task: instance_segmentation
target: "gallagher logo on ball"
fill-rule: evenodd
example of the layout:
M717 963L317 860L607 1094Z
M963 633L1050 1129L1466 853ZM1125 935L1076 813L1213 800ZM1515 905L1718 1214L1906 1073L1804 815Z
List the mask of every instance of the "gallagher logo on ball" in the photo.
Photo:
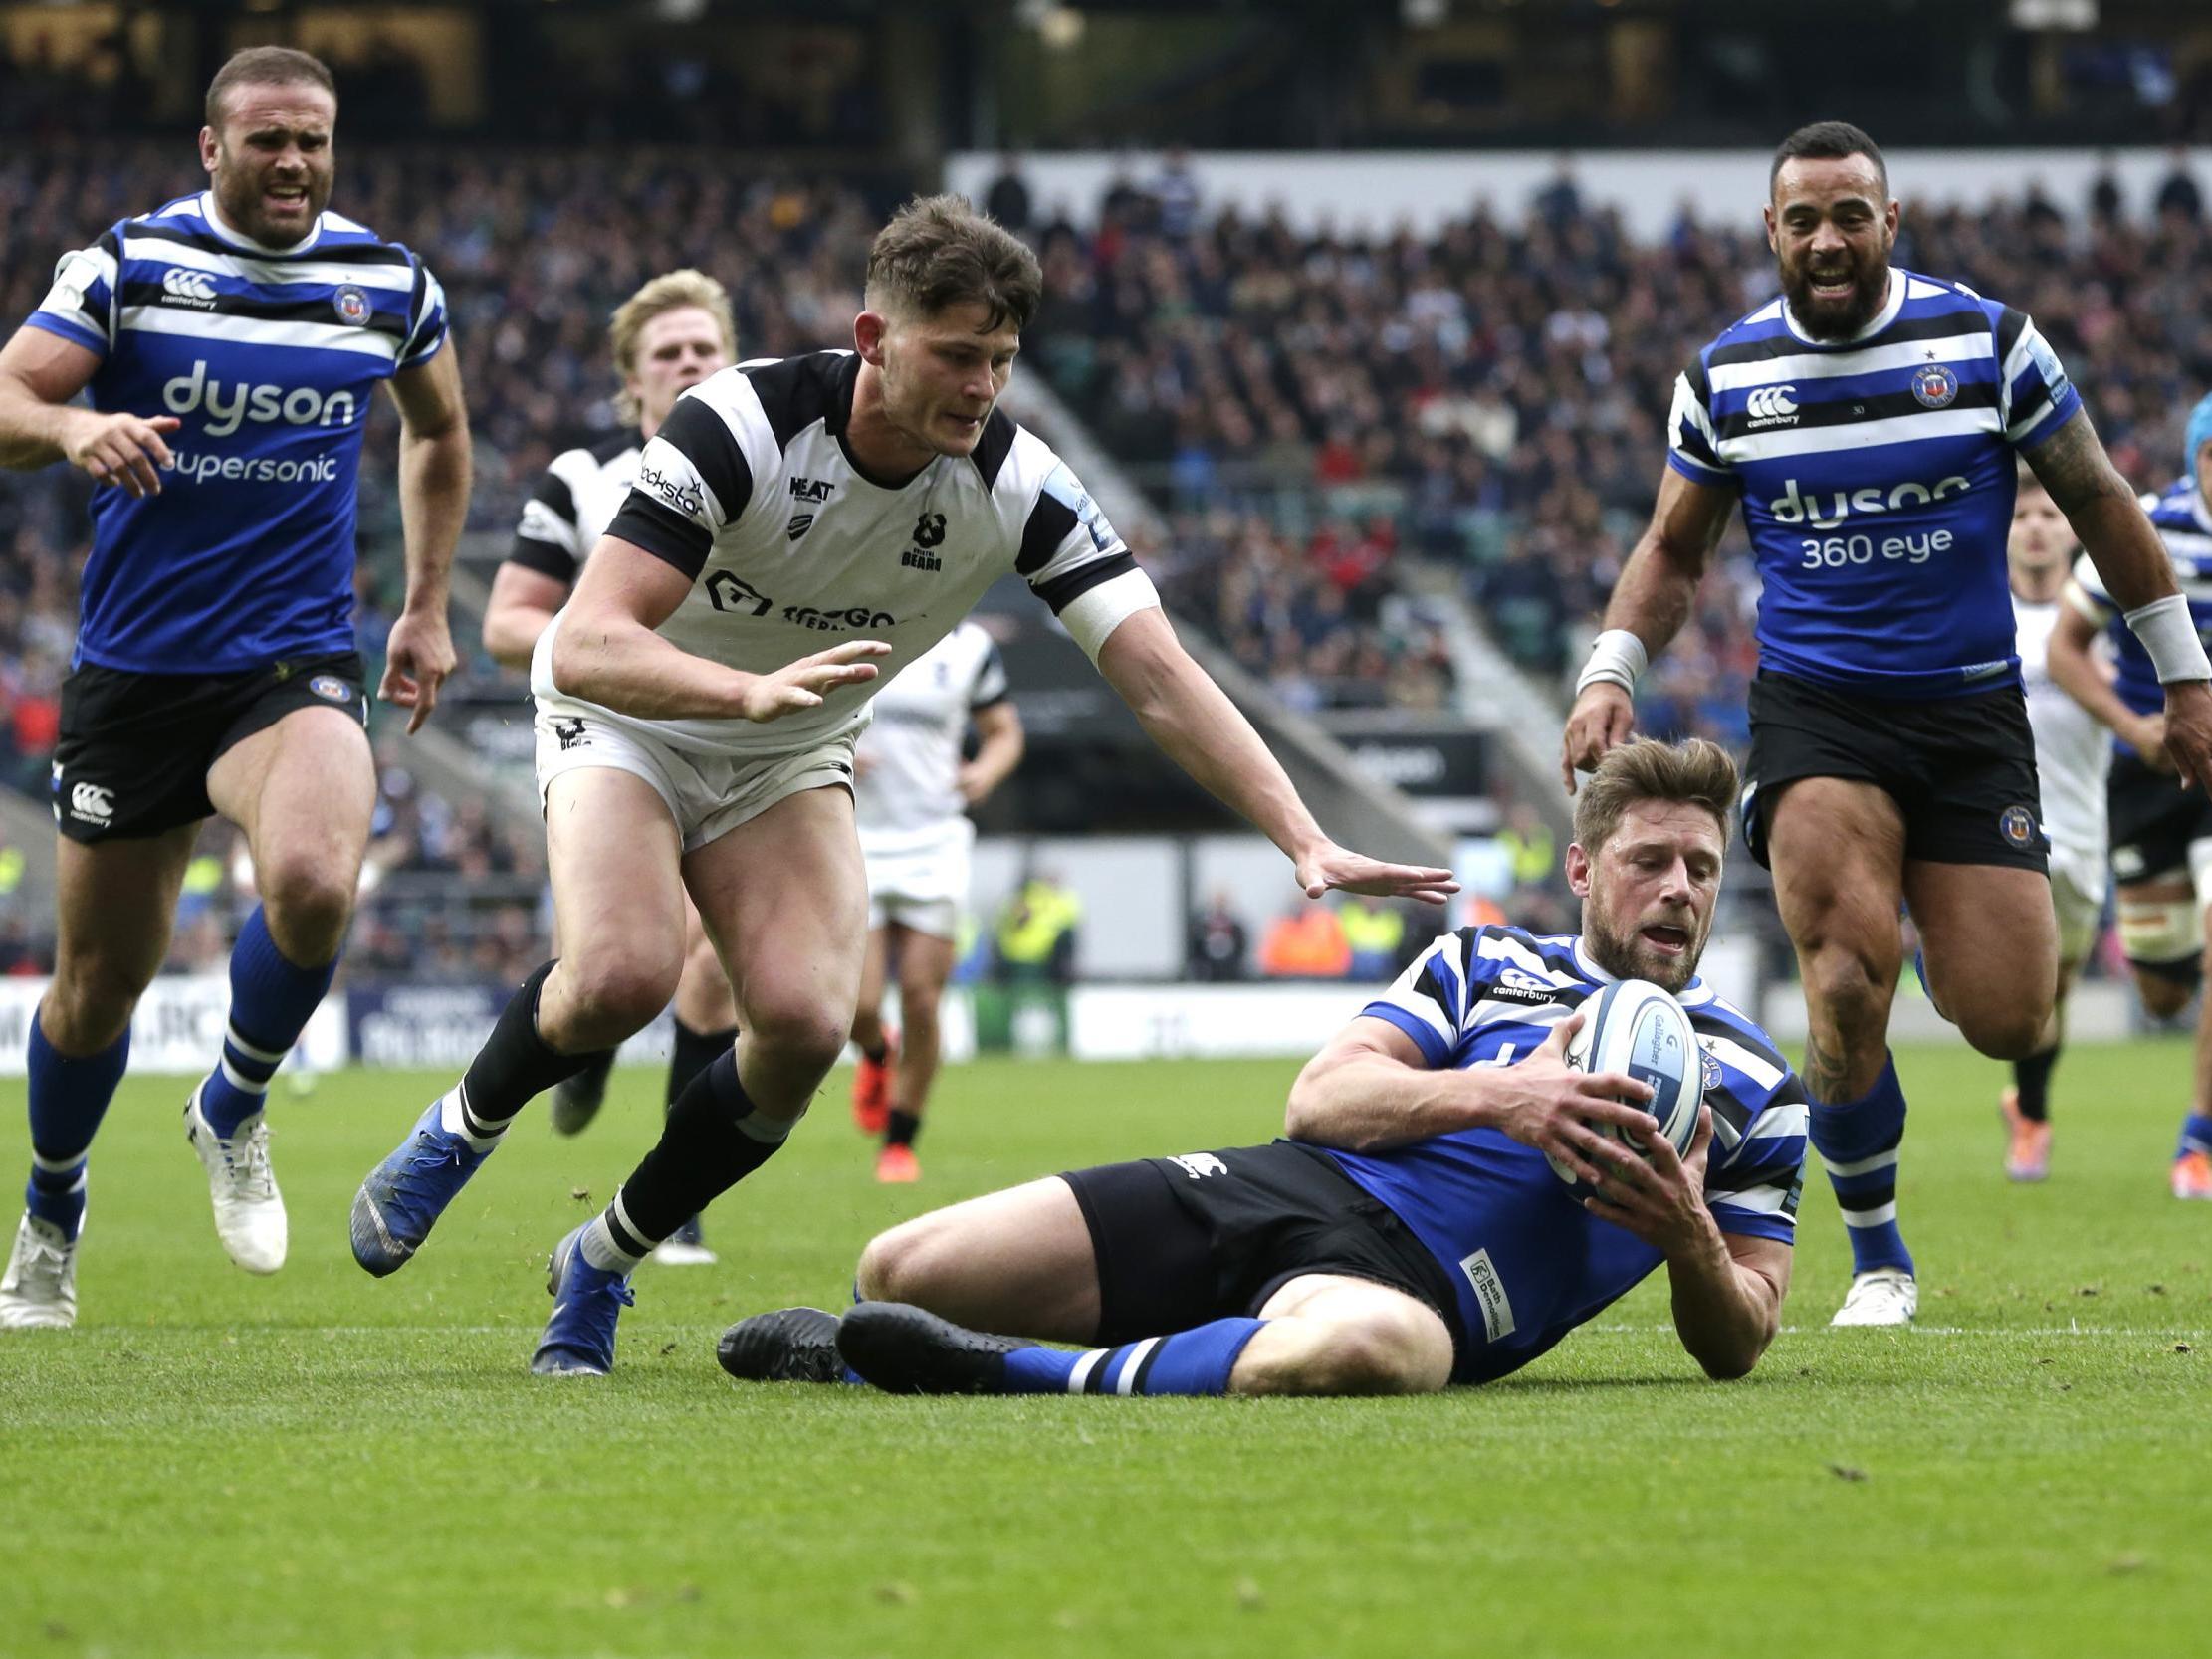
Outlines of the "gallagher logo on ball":
M1928 364L1916 371L1911 382L1912 392L1918 402L1929 409L1941 409L1952 403L1957 395L1958 381L1954 372L1943 364Z

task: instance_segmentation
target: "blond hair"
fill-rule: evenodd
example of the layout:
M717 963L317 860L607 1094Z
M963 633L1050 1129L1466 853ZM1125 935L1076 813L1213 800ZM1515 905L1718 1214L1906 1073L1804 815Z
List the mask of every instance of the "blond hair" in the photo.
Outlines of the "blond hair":
M879 233L872 244L866 270L865 303L870 311L934 316L948 308L971 303L983 306L988 314L983 333L1010 323L1017 333L1027 326L1041 303L1043 278L1036 256L1021 241L960 195L942 194L910 200Z
M640 335L649 320L679 309L698 308L712 315L722 340L725 356L735 362L738 342L730 294L718 280L696 269L684 268L652 278L613 311L609 331L610 352L616 370L626 381L634 371ZM626 387L616 394L616 409L624 423L636 423L642 415L636 399Z
M1574 838L1592 858L1614 834L1628 809L1648 801L1676 802L1697 806L1713 814L1725 839L1738 788L1738 770L1732 757L1718 745L1701 737L1674 743L1638 738L1609 750L1580 794L1574 812Z

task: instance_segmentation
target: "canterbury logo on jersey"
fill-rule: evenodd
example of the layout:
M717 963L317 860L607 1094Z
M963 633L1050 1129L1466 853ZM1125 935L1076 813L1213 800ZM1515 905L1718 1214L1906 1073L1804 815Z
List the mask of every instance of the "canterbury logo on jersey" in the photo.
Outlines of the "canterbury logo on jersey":
M1798 416L1798 406L1794 398L1794 383L1755 389L1746 400L1746 412L1751 418L1748 424L1752 430L1779 425L1794 424Z
M214 310L217 297L215 279L210 273L185 268L171 268L165 271L162 281L163 303L186 306L198 310Z

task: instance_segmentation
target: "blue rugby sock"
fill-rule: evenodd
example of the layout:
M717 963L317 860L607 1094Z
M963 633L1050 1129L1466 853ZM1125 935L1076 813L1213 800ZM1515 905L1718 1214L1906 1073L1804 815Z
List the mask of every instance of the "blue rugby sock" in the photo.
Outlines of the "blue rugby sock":
M84 1216L88 1150L126 1067L129 1048L129 1029L111 1045L89 1056L69 1059L51 1047L36 1012L30 1024L27 1052L29 1113L33 1157L25 1204L33 1215L61 1228L66 1237L75 1238Z
M1265 1321L1230 1317L1168 1337L1146 1339L1112 1348L1077 1351L1044 1348L1019 1348L1004 1356L1004 1391L1008 1393L1069 1393L1175 1395L1224 1395L1237 1357Z
M1851 1242L1855 1274L1891 1266L1911 1273L1913 1264L1896 1222L1896 1169L1907 1109L1891 1057L1885 1057L1884 1069L1872 1090L1859 1100L1840 1103L1810 1102L1809 1138L1826 1167Z
M263 908L258 905L241 931L230 961L232 999L221 1059L200 1088L200 1112L216 1135L229 1140L247 1117L262 1110L270 1081L332 984L337 960L308 968L291 962L276 945L267 929Z
M2212 1115L2192 1113L2185 1118L2178 1139L2174 1157L2178 1159L2192 1152L2212 1153Z

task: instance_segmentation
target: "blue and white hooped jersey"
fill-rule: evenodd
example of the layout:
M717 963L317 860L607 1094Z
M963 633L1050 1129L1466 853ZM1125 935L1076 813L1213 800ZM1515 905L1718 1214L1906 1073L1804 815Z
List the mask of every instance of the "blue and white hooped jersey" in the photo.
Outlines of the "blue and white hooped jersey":
M351 650L357 467L370 398L378 382L430 360L446 338L442 289L414 253L327 210L304 240L283 250L260 247L226 227L205 192L120 223L59 263L53 288L27 322L100 354L89 388L95 409L180 419L159 495L139 501L113 485L94 490L94 546L84 573L76 662L146 673L221 673L251 668L287 657Z
M1892 268L1888 303L1861 333L1840 343L1809 339L1779 297L1721 332L1677 380L1669 425L1669 466L1696 484L1737 491L1763 585L1757 629L1763 668L1871 697L1913 700L1963 695L2019 681L2005 551L2017 480L2016 454L2053 436L2081 408L2081 397L2029 317L1961 286Z
M2193 624L2204 638L2212 641L2212 517L2192 478L2183 477L2159 495L2143 497L2142 504L2166 549L2178 588L2187 601ZM2150 655L2125 622L2121 608L2086 554L2076 560L2066 598L2090 620L2106 627L2114 648L2115 690L2128 709L2147 716L2162 711L2166 699ZM2132 754L2133 750L2115 738L2114 748Z
M1494 1130L1476 1128L1366 1154L1329 1150L1349 1177L1396 1212L1434 1255L1455 1288L1467 1341L1453 1380L1484 1382L1527 1364L1661 1265L1662 1253L1584 1210L1539 1152ZM1572 935L1548 937L1493 924L1441 935L1362 1014L1388 1023L1410 1037L1433 1070L1512 1065L1542 1046L1553 1027L1613 980ZM1703 1050L1703 1086L1715 1129L1705 1181L1706 1201L1722 1233L1793 1242L1808 1130L1807 1096L1788 1064L1759 1026L1694 979L1680 996Z

